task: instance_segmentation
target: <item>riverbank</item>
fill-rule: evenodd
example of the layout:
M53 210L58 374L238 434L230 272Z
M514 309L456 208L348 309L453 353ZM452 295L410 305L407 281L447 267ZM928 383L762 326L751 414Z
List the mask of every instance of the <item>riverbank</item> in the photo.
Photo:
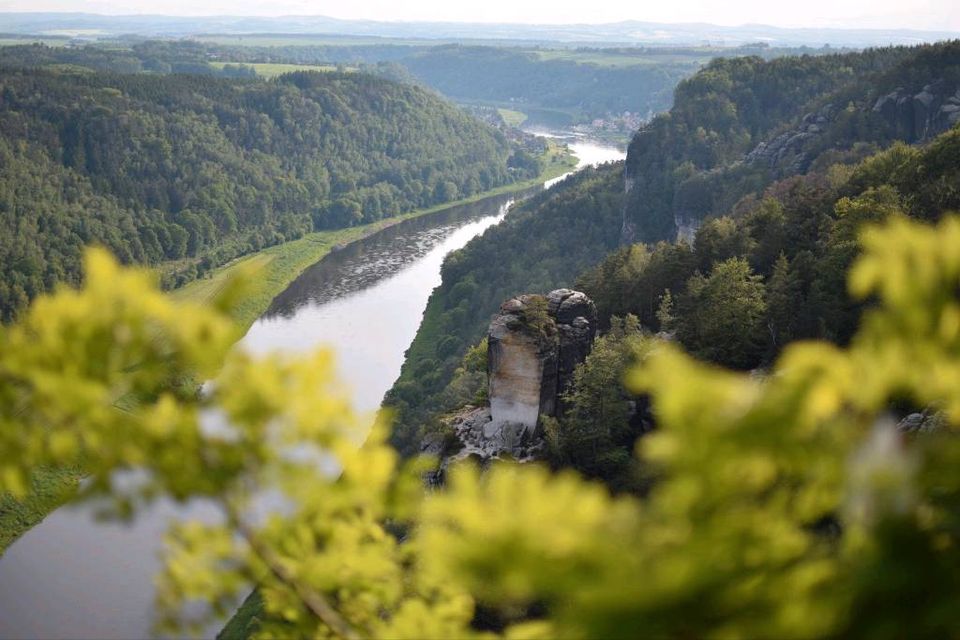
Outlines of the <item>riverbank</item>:
M453 207L500 195L518 192L534 187L572 170L576 164L576 159L565 146L551 142L544 157L545 169L537 178L509 185L458 201L412 212L366 225L344 229L311 233L297 240L274 246L238 259L213 271L210 275L170 292L175 299L203 303L213 300L233 277L249 268L256 274L230 312L232 318L244 333L268 308L272 300L306 269L338 247L357 241L403 221L440 212ZM82 474L80 470L44 470L36 472L29 495L20 502L8 495L0 495L0 556L21 536L39 523L50 513L71 499Z
M246 269L256 270L257 278L244 290L244 297L231 311L232 318L244 332L269 306L271 301L307 268L319 261L333 249L367 237L388 227L410 219L432 214L499 195L519 192L536 186L573 170L577 161L565 146L549 141L544 170L537 178L508 185L467 198L426 209L418 210L365 225L343 229L310 233L300 239L271 247L243 257L214 270L209 276L189 283L170 293L178 300L205 303L215 298L235 275Z

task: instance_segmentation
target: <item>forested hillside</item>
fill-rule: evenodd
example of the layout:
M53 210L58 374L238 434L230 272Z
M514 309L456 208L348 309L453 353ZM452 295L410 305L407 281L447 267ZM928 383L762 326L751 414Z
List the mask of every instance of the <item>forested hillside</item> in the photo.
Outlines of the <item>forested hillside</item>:
M612 489L642 492L649 488L649 472L631 454L636 438L655 427L641 397L630 394L620 382L632 362L649 349L649 337L654 331L702 360L741 370L768 367L788 344L807 338L847 344L870 304L852 296L846 286L850 268L861 252L859 233L866 224L908 219L935 222L946 212L960 210L960 126L919 147L899 143L854 165L832 165L827 171L782 179L729 215L711 219L700 228L693 243L636 244L622 247L576 278L575 285L597 303L603 334L577 375L566 414L549 429L547 459L556 467L573 467L585 475L606 481ZM597 171L607 179L583 178L527 204L527 219L501 229L497 245L488 237L479 238L450 260L405 365L404 374L388 396L387 404L399 409L392 443L408 455L427 441L451 447L442 415L465 404L483 400L485 362L483 349L466 352L462 345L480 340L489 318L501 301L519 292L542 291L575 283L561 258L571 255L571 265L602 247L617 230L608 212L622 192L613 167ZM605 241L582 244L591 250L579 255L574 238L591 236ZM527 252L499 252L495 247L526 245ZM905 413L922 409L907 403L891 409ZM477 309L473 322L462 322L466 309ZM539 250L538 237L550 237Z
M678 230L687 232L705 218L729 211L741 197L761 192L769 183L786 176L821 170L836 162L855 162L899 139L911 143L928 139L960 120L960 41L912 48L899 47L828 56L785 57L767 61L752 57L718 59L677 87L674 107L641 129L630 144L626 171L629 193L624 222L624 240L653 241L675 238Z
M621 380L629 364L643 349L643 334L658 330L697 358L727 367L744 370L769 367L786 346L799 340L820 339L846 346L872 303L853 296L847 285L850 269L862 252L861 233L866 225L911 219L933 223L949 212L960 210L960 126L920 148L899 143L852 166L834 165L825 172L784 179L773 184L760 198L748 202L732 215L709 220L698 231L693 243L625 246L579 278L576 286L595 299L602 323L613 330L598 341L579 374L569 413L558 423L550 457L557 466L572 466L585 474L605 480L617 489L642 489L644 477L630 453L637 437L654 426L649 417L630 410L628 400L643 403L620 385L603 385L602 381ZM927 409L906 400L889 408L896 416Z
M770 362L785 345L798 339L819 338L845 344L858 326L863 306L852 299L845 286L847 271L859 252L858 233L864 225L904 216L933 223L945 212L960 210L960 126L918 148L899 143L852 166L836 165L826 172L788 178L773 184L759 198L743 202L737 212L707 221L697 232L693 245L660 243L655 246L637 244L620 249L580 278L577 284L596 301L602 320L633 313L645 327L676 332L678 341L696 356L734 368L750 369ZM663 309L663 299L669 289L671 310Z
M604 66L561 59L543 60L535 53L504 48L450 46L434 48L401 61L416 77L453 99L460 100L509 103L538 120L553 121L566 117L567 124L621 112L658 113L670 107L674 88L680 80L694 72L698 66L697 60L664 60L657 64L626 66Z
M627 196L617 166L560 186L525 205L527 224L504 225L496 247L523 246L523 251L500 251L484 236L450 259L400 380L387 398L400 410L393 443L408 454L422 444L423 434L443 433L442 414L474 400L483 387L483 368L465 346L478 342L490 315L505 298L570 285L586 292L597 304L604 335L583 368L567 414L552 432L550 461L608 481L614 488L636 490L644 486L629 451L638 435L652 426L639 398L631 398L617 383L637 351L641 334L661 331L699 358L741 370L766 366L792 341L814 337L845 345L858 325L864 304L847 294L847 271L859 252L858 234L863 224L902 216L935 221L946 211L960 209L960 128L935 136L960 109L954 88L960 72L960 47L955 43L912 49L892 49L847 56L762 61L751 58L717 62L680 86L677 107L637 135L627 159ZM563 258L578 263L577 237L616 235L617 222L606 211L625 199L628 215L640 204L657 207L657 193L650 190L658 178L671 229L674 205L691 186L673 181L685 171L706 181L715 209L687 243L626 244L574 279ZM854 79L873 75L892 88L867 109L838 109L844 115L822 123L808 122L796 155L778 154L757 174L742 159L742 150L769 132L792 132L796 115L818 100L858 96L865 86ZM715 169L699 171L691 160L668 175L652 164L661 148L667 165L673 150ZM912 117L888 124L884 99ZM929 89L930 101L922 118L911 91ZM647 163L649 174L637 177L640 160ZM656 135L664 146L644 147ZM452 320L472 316L473 324Z
M308 44L310 39L280 37L255 39L248 45L193 41L120 41L116 43L78 47L52 47L28 45L0 48L0 65L22 67L64 65L120 73L184 73L249 78L276 64L346 66L410 83L423 84L456 101L510 107L523 111L533 123L563 126L622 114L628 110L639 118L670 108L674 86L717 54L744 55L753 49L714 49L710 48L586 50L579 51L526 49L514 47L408 44L340 43L334 39L318 39L317 44ZM262 40L271 42L270 46L255 43Z
M7 68L31 68L42 66L81 67L90 70L117 73L138 73L142 72L211 75L229 75L239 69L233 68L224 73L209 64L211 57L207 47L197 42L185 41L170 42L162 41L136 41L125 47L116 42L111 46L47 46L40 44L28 44L0 47L0 66ZM252 69L246 68L246 75L255 75Z
M517 155L503 136L427 91L362 74L296 72L271 81L227 79L182 75L117 74L36 68L0 70L0 287L0 317L8 319L30 299L59 281L77 282L81 247L92 242L105 245L124 262L173 264L171 283L191 278L238 255L299 236L312 230L349 226L464 197L538 174L537 163L527 154Z
M400 379L386 396L385 405L397 411L391 443L405 454L415 453L423 435L438 430L434 422L438 409L453 409L472 399L473 390L462 390L449 385L467 349L483 337L491 317L503 300L523 291L548 291L573 281L576 275L615 248L618 242L618 226L622 204L622 162L583 171L512 209L504 223L492 228L446 259L442 271L442 284L432 293L419 331L407 354Z

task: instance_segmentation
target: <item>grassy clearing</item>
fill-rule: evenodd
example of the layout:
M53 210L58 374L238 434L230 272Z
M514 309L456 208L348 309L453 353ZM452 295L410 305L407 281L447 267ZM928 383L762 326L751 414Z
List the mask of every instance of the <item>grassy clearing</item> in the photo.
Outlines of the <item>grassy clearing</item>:
M48 514L71 499L75 493L82 474L78 469L41 469L33 476L29 496L20 502L9 495L0 495L0 556L21 535L44 519Z
M331 65L296 64L274 63L245 63L223 62L209 62L210 66L215 68L220 69L229 64L253 67L259 77L272 78L287 73L298 71L310 71L329 72L339 70L337 66ZM342 70L347 71L355 71L355 69L343 66Z
M519 111L503 108L498 108L497 110L508 126L519 128L528 117L525 113Z
M652 50L607 50L603 49L589 50L555 49L545 49L533 51L542 60L565 60L583 64L590 64L598 66L615 67L649 66L676 63L690 63L705 64L719 53L717 49L708 47L686 49L683 53L679 51L659 52Z
M442 302L434 291L429 298L421 323L407 352L398 382L410 381L415 375L412 368L406 364L414 362L422 362L434 356L436 349L437 342L441 336L441 317L443 313Z
M6 36L0 38L0 46L9 46L35 44L41 44L51 47L63 47L68 45L70 41L69 38L61 37L25 36Z

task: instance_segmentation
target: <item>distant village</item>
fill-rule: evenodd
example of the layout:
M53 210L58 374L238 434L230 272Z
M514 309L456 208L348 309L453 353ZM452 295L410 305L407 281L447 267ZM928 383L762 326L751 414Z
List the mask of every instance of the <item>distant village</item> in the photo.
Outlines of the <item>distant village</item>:
M574 125L573 130L579 133L588 134L594 134L602 132L613 134L623 134L630 135L651 119L653 115L652 113L643 114L625 111L620 114L612 114L602 118L597 118L588 123Z

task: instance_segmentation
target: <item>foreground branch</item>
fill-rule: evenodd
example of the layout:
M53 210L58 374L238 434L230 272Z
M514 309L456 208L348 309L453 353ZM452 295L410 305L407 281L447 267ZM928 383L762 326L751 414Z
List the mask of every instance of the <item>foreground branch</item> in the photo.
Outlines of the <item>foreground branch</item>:
M244 538L254 552L264 563L275 578L294 591L311 613L324 623L338 636L347 640L359 640L360 636L356 632L343 617L327 600L322 594L304 586L286 569L281 560L270 547L261 542L254 531L246 524L232 506L227 503L226 508L230 522Z

